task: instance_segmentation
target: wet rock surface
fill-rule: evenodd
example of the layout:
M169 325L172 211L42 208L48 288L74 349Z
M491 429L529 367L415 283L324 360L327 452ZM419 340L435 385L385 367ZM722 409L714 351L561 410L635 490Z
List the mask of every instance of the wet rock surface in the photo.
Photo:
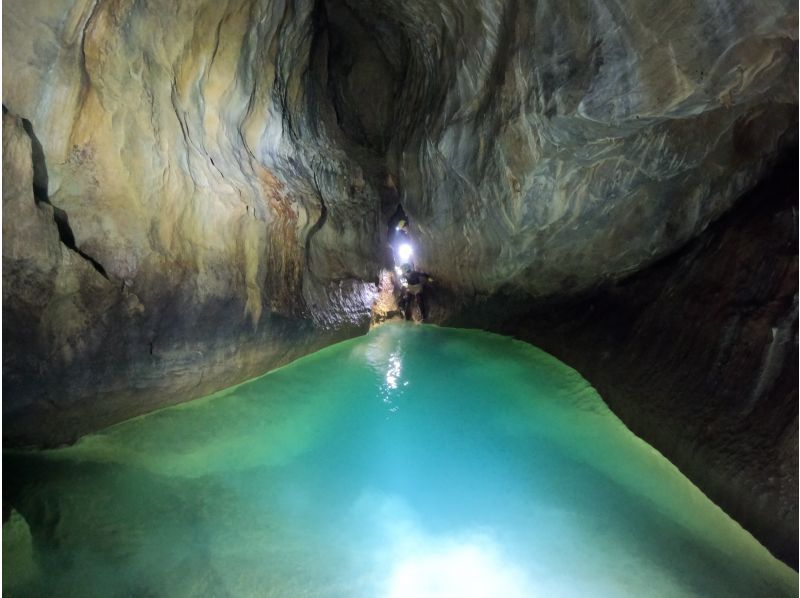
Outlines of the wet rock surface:
M677 0L659 4L499 0L478 5L453 0L13 0L3 5L3 407L5 444L52 444L179 400L198 397L367 329L382 269L392 267L385 224L401 202L411 220L418 267L436 276L439 321L463 321L465 305L507 305L526 319L500 319L492 310L472 323L518 334L553 350L590 295L602 322L633 322L630 339L667 329L701 335L708 356L674 364L678 381L697 390L654 396L644 381L653 377L654 345L643 340L625 346L610 332L608 358L587 339L559 356L582 370L632 428L664 451L762 538L775 533L766 511L786 514L778 478L762 465L762 447L779 439L781 468L796 463L797 423L777 429L793 389L782 365L797 345L785 307L790 292L781 259L762 259L734 278L712 283L694 270L671 281L668 301L655 284L631 282L630 274L661 280L664 266L651 266L695 238L759 181L781 150L797 142L797 4L782 0L735 2ZM735 485L712 482L713 457L680 456L731 452L725 463L748 463L744 477L764 487L736 500L723 498ZM709 271L720 273L742 257L726 241L717 253L708 249ZM784 237L783 219L764 221L756 236L767 244ZM576 325L576 336L599 342L599 330L620 330L621 324ZM711 318L699 306L740 300L729 316ZM753 422L731 437L729 404ZM641 368L627 377L604 378L591 368L608 362L607 372ZM730 371L739 384L712 391Z

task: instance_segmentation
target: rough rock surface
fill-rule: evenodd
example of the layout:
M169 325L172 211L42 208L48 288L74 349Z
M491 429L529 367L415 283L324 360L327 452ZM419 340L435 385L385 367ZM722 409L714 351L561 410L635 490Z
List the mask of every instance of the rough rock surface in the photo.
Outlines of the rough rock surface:
M4 438L6 443L55 443L170 402L189 399L241 380L367 327L381 269L387 266L386 222L400 201L411 219L419 263L450 298L508 296L521 303L548 298L557 303L647 267L695 237L758 181L779 150L797 138L797 5L789 0L672 0L662 3L494 0L477 4L453 0L10 0L3 4L3 162ZM755 367L741 375L752 381L773 378Z
M497 296L467 305L457 316L451 313L459 298L438 297L437 309L447 311L447 323L482 327L517 336L551 352L583 373L630 429L659 449L717 503L784 561L798 567L798 228L797 149L781 162L773 175L749 194L740 205L677 254L625 280L567 300L524 304L518 298Z
M329 129L317 103L324 96L309 68L314 52L312 3L49 1L13 2L4 5L4 196L4 390L5 439L9 442L58 443L90 430L173 401L195 397L255 375L334 340L367 328L377 275L380 202L356 163L337 150L338 128Z
M208 268L207 277L232 278L228 292L211 293L197 284L200 266L189 253L179 262L164 262L161 271L142 273L142 279L118 280L76 247L66 217L54 218L61 211L44 199L36 201L31 190L31 144L20 120L4 114L3 276L4 410L4 439L7 444L55 444L72 441L79 435L169 403L203 395L253 376L365 328L373 296L370 283L333 284L318 294L333 307L319 313L316 321L274 308L263 311L255 322L248 313L247 290L237 257L248 250L243 242L231 244L232 255L219 254L219 261Z
M403 92L397 100L399 133L387 159L398 169L404 189L403 203L423 248L424 268L463 292L521 291L534 296L573 293L638 270L677 248L706 227L757 181L768 157L783 144L783 135L796 136L797 61L797 6L790 2L671 1L667 2L495 1L467 10L461 1L393 2L389 13L405 28L420 32L411 48ZM391 53L393 36L384 36L386 54ZM365 13L372 2L357 2Z

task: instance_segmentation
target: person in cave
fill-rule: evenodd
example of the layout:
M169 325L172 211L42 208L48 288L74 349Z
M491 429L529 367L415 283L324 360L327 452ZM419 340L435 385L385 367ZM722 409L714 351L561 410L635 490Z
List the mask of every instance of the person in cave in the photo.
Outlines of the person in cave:
M408 222L406 218L401 218L398 222L395 227L395 235L398 240L408 240Z
M406 320L423 321L427 315L427 309L424 292L425 286L435 280L429 274L412 269L410 266L406 266L401 280L402 292L400 303L401 312Z
M388 223L389 229L388 234L390 245L395 253L398 247L410 241L409 232L409 226L408 219L401 205L398 206Z
M394 259L395 267L394 283L399 292L398 306L405 320L423 321L427 315L427 308L424 293L425 285L433 281L432 277L427 273L416 270L413 260L413 249L409 232L409 220L400 203L389 221L389 237Z

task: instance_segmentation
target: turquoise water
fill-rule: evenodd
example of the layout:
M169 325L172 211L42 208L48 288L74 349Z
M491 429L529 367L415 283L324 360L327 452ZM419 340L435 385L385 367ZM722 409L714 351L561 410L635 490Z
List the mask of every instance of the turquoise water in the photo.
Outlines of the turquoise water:
M209 397L137 418L85 438L69 449L5 455L6 478L20 481L3 534L3 587L5 596L340 596L347 597L710 596L796 596L798 575L778 561L712 503L657 452L629 432L576 372L528 344L480 332L392 323L372 331L369 335L330 347L262 377Z

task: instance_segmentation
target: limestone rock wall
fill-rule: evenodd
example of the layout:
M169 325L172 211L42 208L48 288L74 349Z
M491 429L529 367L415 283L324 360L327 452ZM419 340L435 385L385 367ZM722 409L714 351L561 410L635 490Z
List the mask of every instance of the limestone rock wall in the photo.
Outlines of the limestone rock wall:
M404 186L403 205L416 227L425 267L465 293L516 289L534 296L574 293L643 268L693 238L758 180L770 156L796 134L797 72L797 5L791 1L733 2L715 0L658 2L502 1L479 3L469 9L460 1L387 3L400 26L416 31L400 106L395 152L390 152ZM363 8L373 3L352 0Z
M319 84L327 63L311 69L315 54L313 2L45 0L6 2L3 15L4 193L4 371L6 438L13 442L56 442L167 402L199 395L256 374L336 338L362 330L368 321L379 257L379 200L357 164L337 149L338 128L327 123L332 108Z

